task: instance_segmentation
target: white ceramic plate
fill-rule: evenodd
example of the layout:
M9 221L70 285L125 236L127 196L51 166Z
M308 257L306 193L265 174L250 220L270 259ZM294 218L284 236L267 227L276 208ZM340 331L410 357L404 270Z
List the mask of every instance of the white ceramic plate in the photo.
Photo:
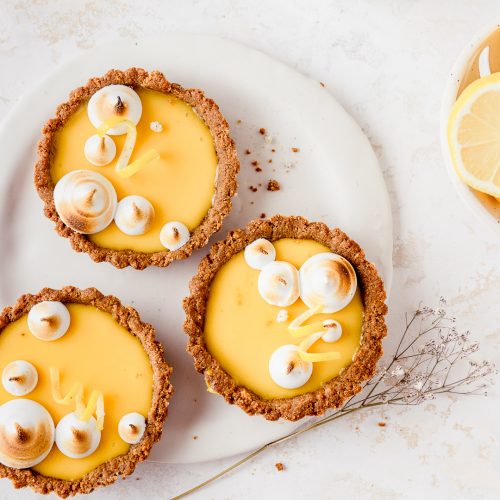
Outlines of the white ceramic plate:
M188 283L206 249L197 252L189 259L164 269L152 268L142 271L130 269L118 270L106 263L96 264L85 254L78 254L71 250L69 243L54 232L53 223L44 217L41 203L32 184L32 171L39 131L59 103L65 100L69 92L92 76L103 74L108 69L136 66L163 71L169 79L185 86L199 87L218 102L231 125L242 163L239 195L235 200L234 209L217 238L221 238L229 229L242 226L261 213L301 214L312 220L320 220L342 228L364 247L369 259L376 263L389 289L392 275L392 225L389 201L383 178L370 144L356 123L319 83L307 78L261 53L222 39L198 36L169 35L161 38L106 45L84 53L60 66L17 105L0 128L0 148L3 158L0 173L0 263L0 302L2 306L13 303L19 294L37 291L44 286L59 287L70 284L82 287L95 286L105 293L111 293L137 308L144 320L152 323L166 348L167 359L175 368L173 382L176 390L162 441L154 448L151 459L156 461L186 463L220 458L243 452L283 435L300 424L268 422L259 417L249 417L238 408L227 405L220 397L207 393L203 378L194 371L192 359L185 351L186 337L182 330L183 314L181 302L188 290ZM265 183L270 177L282 183L282 190L272 193L262 189L253 194L247 187ZM273 137L273 143L269 145L257 131L264 126ZM265 171L257 174L250 165L250 159L259 159ZM291 147L300 147L300 153L291 153ZM253 155L243 154L248 147Z
M462 181L455 170L448 145L447 134L448 120L452 107L456 100L457 93L463 76L465 66L481 44L493 31L499 28L499 24L495 23L478 32L462 51L452 69L447 81L443 97L441 112L441 142L442 152L449 176L462 201L472 212L481 223L486 228L500 236L500 211L493 208L493 203L491 203L491 211L486 206L487 201L482 202L476 193Z

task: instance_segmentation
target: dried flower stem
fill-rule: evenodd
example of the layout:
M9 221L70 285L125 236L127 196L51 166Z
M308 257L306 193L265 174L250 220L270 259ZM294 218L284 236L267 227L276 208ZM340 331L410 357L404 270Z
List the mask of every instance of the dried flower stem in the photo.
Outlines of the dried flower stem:
M479 363L471 360L470 356L478 350L478 343L470 341L469 332L459 333L454 325L456 319L447 317L443 308L445 301L441 297L438 309L419 307L410 318L405 314L405 327L393 358L387 366L381 367L375 377L365 385L365 390L348 400L342 408L335 410L330 414L283 437L267 443L230 466L201 483L173 498L173 500L184 498L225 475L251 460L269 448L299 436L304 433L362 409L372 408L384 405L401 405L412 406L435 398L437 394L466 395L486 394L485 389L493 382L492 377L497 373L493 364L485 361ZM468 369L460 361L469 357Z

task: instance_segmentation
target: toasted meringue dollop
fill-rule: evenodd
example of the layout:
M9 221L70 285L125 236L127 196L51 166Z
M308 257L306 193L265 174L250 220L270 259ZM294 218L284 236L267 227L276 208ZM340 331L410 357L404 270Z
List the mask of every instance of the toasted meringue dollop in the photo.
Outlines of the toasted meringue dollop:
M92 164L96 166L104 166L112 162L116 155L116 146L112 138L107 135L101 136L95 134L88 138L84 146L84 154L87 160Z
M269 263L274 261L276 257L276 251L274 245L268 240L263 238L259 238L245 247L244 254L245 261L251 268L260 270Z
M123 85L109 85L94 93L88 102L87 109L88 117L93 126L97 129L104 122L110 118L115 116L130 120L136 126L142 116L142 104L139 95L130 87ZM108 135L121 135L127 132L127 127L121 124L107 131Z
M337 254L325 252L314 255L307 260L300 268L300 274L301 298L306 305L311 308L321 305L323 313L332 313L340 310L347 306L351 301L355 293L357 285L357 279L355 270L348 260Z
M89 456L96 450L100 442L101 436L101 432L97 427L97 422L95 418L91 417L86 421L80 419L74 412L64 416L57 425L55 432L55 441L58 448L63 454L71 458L83 458Z
M145 431L146 427L146 421L144 416L136 412L132 412L125 415L120 419L118 426L118 431L121 438L125 442L130 444L134 444L138 443L141 439Z
M288 344L280 347L273 352L269 361L269 373L274 382L281 387L288 389L295 389L300 387L307 383L312 374L313 368L313 363L302 360L299 354L299 347L292 344Z
M341 338L342 334L342 329L341 324L337 321L333 319L328 319L323 322L323 327L325 331L321 337L324 342L331 343L335 342Z
M114 187L105 177L98 173L88 170L75 170L62 177L56 185L54 191L54 201L57 212L64 223L76 232L84 234L93 234L103 230L111 223L114 217L117 204L117 195Z
M141 196L132 195L124 198L118 203L115 215L115 222L119 229L124 233L132 236L141 235L147 232L150 228L153 222L155 215L154 207L147 199Z
M273 261L265 266L261 271L258 278L258 290L263 299L269 304L284 307L291 305L297 300L300 294L299 278L299 274L296 268L290 263L283 261Z
M37 338L41 340L48 341L56 340L63 336L67 331L70 325L71 319L70 314L67 308L63 303L55 301L43 301L34 305L28 313L28 327L31 333Z
M160 240L162 245L169 250L172 251L179 249L187 243L190 237L190 233L189 230L182 222L173 221L164 225L161 230L160 235Z
M14 396L24 396L33 391L38 382L38 374L36 368L29 362L22 360L18 360L12 362L5 366L2 373L2 384L5 390L10 394Z
M0 406L0 463L9 467L20 469L32 467L44 460L52 448L54 441L54 424L51 416L47 410L37 402L27 399L13 399Z

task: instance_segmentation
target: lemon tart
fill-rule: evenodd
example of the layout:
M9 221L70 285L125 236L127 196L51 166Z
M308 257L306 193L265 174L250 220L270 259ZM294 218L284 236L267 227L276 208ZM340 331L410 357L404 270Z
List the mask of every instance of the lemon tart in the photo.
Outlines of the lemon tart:
M189 257L194 249L204 246L211 235L218 230L231 208L231 198L236 194L239 163L234 142L230 135L228 124L216 104L197 89L187 89L169 81L158 71L148 72L137 67L124 71L112 70L101 77L93 78L70 94L69 100L57 108L55 117L46 122L38 148L38 158L35 168L35 186L44 203L45 214L56 223L56 232L70 240L73 250L88 253L95 262L107 261L119 268L131 266L140 270L150 265L167 266L173 261Z
M296 420L306 416L323 414L328 408L339 407L362 388L362 384L374 375L377 361L382 354L382 339L386 334L385 315L387 310L383 283L374 266L366 260L362 248L339 229L331 229L322 223L310 223L302 217L276 216L268 220L254 220L244 229L231 232L225 240L214 245L190 283L190 296L183 301L186 315L185 330L189 337L188 350L194 358L195 368L203 374L209 391L222 395L227 402L238 405L249 414L260 414L270 420L280 419Z
M13 307L7 307L0 313L0 370L3 376L0 391L0 477L10 478L16 488L28 486L41 493L54 492L62 497L93 491L133 472L137 463L146 459L153 444L160 439L172 390L170 382L171 369L165 361L162 346L155 340L154 327L142 322L135 309L123 305L115 297L103 295L94 288L82 290L70 286L60 290L43 289L37 295L22 295Z

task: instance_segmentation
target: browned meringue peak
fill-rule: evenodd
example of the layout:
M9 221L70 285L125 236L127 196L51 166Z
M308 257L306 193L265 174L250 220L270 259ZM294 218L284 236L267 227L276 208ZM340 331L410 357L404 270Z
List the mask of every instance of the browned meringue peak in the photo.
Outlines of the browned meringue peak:
M92 416L87 420L80 419L75 412L73 412L63 417L59 422L56 428L55 437L56 444L59 450L65 455L71 458L83 458L92 454L97 448L100 442L101 436L101 432L98 428L96 419Z
M145 431L146 427L146 421L144 416L136 412L132 412L125 415L121 418L118 427L118 431L120 436L122 440L130 444L134 444L138 443L141 439Z
M4 367L2 374L2 384L5 390L10 394L14 396L24 396L33 391L38 382L38 374L36 368L29 362L22 360L15 360Z
M259 238L245 247L244 253L244 257L247 264L254 269L261 270L266 265L275 260L276 256L276 251L274 245L268 240L263 238Z
M103 166L107 165L113 161L116 155L116 146L112 138L107 135L101 136L95 134L88 138L84 146L84 154L87 160L92 164L96 166Z
M101 124L113 117L120 117L129 120L136 126L142 116L142 103L140 97L132 88L125 85L118 84L114 84L103 87L93 94L88 103L87 108L88 117L94 127L99 128ZM126 126L118 125L106 133L112 135L121 135L127 132Z
M60 217L66 225L75 231L84 234L93 234L103 230L111 223L114 217L117 204L117 195L114 187L105 177L98 173L88 170L75 170L62 177L58 182L54 190L54 201L56 209Z
M115 216L115 222L118 228L124 233L131 236L140 235L146 233L152 225L155 215L155 210L151 203L144 197L135 195L123 197L118 204Z
M31 333L40 340L49 341L57 340L66 333L70 325L71 320L69 311L63 303L55 301L43 301L34 305L28 313L28 327Z
M13 468L22 469L32 467L41 462L49 453L53 446L55 432L52 418L46 409L38 403L28 399L14 399L3 404L0 408L0 463Z
M301 291L300 297L308 307L313 308L321 306L321 313L332 313L341 310L350 303L355 293L357 286L357 279L355 270L348 260L338 254L325 252L314 255L307 260L301 267L299 271Z
M283 261L272 261L263 267L258 278L258 290L262 298L270 304L282 307L288 306L294 303L298 298L300 293L299 280L299 275L297 269L290 263Z
M162 245L169 250L172 251L179 249L187 243L190 237L190 233L188 228L182 223L177 221L173 221L165 224L162 228L160 234L160 240Z

